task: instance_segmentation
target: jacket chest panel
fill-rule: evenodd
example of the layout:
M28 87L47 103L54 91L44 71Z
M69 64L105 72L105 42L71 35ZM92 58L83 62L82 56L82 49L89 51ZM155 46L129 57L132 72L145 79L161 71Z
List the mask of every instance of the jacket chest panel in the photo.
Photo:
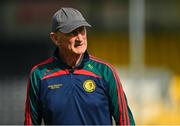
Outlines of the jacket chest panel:
M106 95L106 90L104 86L104 82L100 78L96 78L91 76L78 75L74 74L66 74L68 75L64 75L57 77L50 78L42 81L41 84L41 91L40 89L41 94L40 99L42 103L44 110L48 111L51 113L55 113L56 111L63 112L64 112L64 109L68 109L68 111L74 108L80 106L78 105L80 102L80 105L83 109L83 106L90 107L91 109L95 109L98 107L104 105L102 104L107 104L108 99Z

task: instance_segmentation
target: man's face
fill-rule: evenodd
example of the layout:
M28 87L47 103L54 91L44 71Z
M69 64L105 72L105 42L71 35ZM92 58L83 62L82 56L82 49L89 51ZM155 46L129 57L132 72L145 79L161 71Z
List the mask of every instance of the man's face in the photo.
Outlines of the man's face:
M60 32L56 33L58 34L58 46L60 49L61 50L66 52L67 53L78 54L82 54L86 51L87 47L87 42L86 29L83 25L82 27L80 27L76 29L69 33L64 33Z

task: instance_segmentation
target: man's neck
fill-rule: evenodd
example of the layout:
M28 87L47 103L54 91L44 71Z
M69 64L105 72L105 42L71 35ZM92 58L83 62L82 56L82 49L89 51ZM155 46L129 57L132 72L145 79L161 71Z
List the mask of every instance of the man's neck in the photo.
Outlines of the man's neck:
M80 63L83 56L83 54L74 54L66 53L62 51L59 50L59 54L61 58L63 61L64 62L69 66L73 67L71 68L78 66Z

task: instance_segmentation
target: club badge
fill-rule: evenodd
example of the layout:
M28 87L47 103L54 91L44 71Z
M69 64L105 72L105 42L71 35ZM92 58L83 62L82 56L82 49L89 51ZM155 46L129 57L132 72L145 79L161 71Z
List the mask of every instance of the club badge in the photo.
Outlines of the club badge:
M87 80L83 83L83 87L86 92L93 92L96 88L96 83L92 80Z

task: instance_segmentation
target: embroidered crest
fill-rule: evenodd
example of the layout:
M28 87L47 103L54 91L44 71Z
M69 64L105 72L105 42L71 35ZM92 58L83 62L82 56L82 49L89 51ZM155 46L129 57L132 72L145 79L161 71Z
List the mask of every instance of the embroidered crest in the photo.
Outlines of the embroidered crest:
M83 87L86 92L93 92L96 88L96 83L92 80L87 80L83 83Z

